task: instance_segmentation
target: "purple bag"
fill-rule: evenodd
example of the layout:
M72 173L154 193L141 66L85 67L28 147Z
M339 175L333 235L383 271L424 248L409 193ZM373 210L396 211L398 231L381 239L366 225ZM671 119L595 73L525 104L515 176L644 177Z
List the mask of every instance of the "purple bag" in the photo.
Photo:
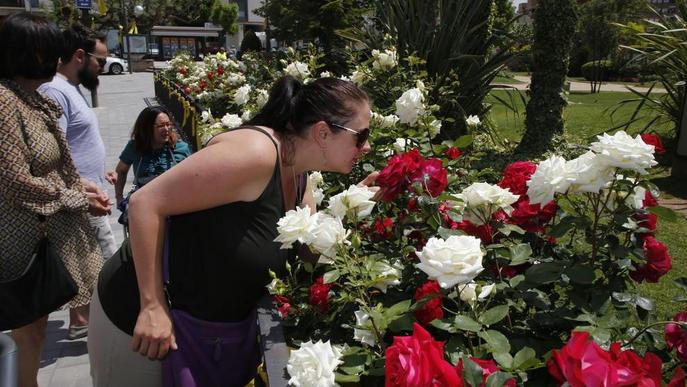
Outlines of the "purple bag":
M257 309L253 310L245 320L236 322L212 322L198 319L181 310L170 309L178 350L170 351L162 363L162 387L196 387L229 386L243 387L255 377L260 360L260 353L258 339ZM165 283L169 283L168 256L168 243L170 222L168 221L163 253L163 274Z

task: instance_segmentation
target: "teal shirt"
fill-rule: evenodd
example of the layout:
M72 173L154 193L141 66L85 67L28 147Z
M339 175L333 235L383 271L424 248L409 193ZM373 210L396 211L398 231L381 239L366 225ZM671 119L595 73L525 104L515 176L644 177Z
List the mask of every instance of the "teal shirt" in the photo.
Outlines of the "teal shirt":
M137 152L134 140L130 140L118 158L124 163L133 167L135 176L142 178L157 176L161 174L172 167L176 161L176 164L192 154L189 147L183 140L178 140L173 151L166 147L144 154L143 157ZM173 156L174 162L172 160Z

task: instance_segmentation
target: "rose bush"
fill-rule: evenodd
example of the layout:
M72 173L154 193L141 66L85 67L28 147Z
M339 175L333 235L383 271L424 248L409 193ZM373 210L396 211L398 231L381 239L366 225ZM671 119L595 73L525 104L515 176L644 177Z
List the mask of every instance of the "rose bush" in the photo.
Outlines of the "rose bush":
M441 142L436 139L443 122L433 101L441 94L426 76L422 61L412 57L402 58L387 47L353 62L351 74L334 74L361 84L373 101L370 140L375 151L364 158L349 176L310 173L318 210L292 210L278 223L278 240L285 249L300 241L321 257L317 263L289 262L285 278L275 278L269 287L282 318L288 342L295 348L289 371L292 385L327 385L354 383L365 385L470 386L577 384L585 358L596 362L591 374L602 385L627 380L631 383L684 382L685 334L684 315L667 325L656 319L653 302L638 291L637 283L659 281L671 268L670 252L655 236L657 222L671 212L657 205L658 190L645 179L662 147L657 139L618 132L601 135L584 154L570 160L555 154L542 161L520 160L499 171L473 167L482 155L477 143L484 125L478 116L466 121L473 134ZM320 74L318 52L290 53L284 61L245 58L243 62L207 58L203 71L180 59L168 71L208 108L198 134L207 137L245 121L264 103L270 84L287 72L307 82ZM373 170L379 170L380 197L355 184ZM320 350L326 360L321 367L311 362Z

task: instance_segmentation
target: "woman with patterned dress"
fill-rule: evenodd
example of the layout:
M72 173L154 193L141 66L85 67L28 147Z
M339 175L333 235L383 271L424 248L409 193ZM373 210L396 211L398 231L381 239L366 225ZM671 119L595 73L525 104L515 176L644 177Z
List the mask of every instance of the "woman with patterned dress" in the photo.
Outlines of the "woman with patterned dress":
M37 88L55 75L62 40L60 30L43 17L23 12L7 17L0 26L0 94L0 128L2 132L0 144L0 270L0 282L17 278L29 264L32 253L44 230L52 248L59 257L78 286L78 293L69 303L70 308L88 304L102 263L101 253L88 222L87 213L102 215L109 213L111 207L105 194L93 184L81 180L72 161L66 140L57 123L62 111L56 104L38 93ZM48 316L44 316L30 324L13 330L11 334L18 347L19 387L37 387L37 374L40 362Z

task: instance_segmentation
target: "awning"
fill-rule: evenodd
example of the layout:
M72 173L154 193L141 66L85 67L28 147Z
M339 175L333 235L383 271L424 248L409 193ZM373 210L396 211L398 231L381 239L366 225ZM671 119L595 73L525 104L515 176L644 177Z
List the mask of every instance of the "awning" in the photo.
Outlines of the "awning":
M170 26L153 26L151 30L151 35L156 36L185 37L219 37L222 28L218 27L192 27Z

